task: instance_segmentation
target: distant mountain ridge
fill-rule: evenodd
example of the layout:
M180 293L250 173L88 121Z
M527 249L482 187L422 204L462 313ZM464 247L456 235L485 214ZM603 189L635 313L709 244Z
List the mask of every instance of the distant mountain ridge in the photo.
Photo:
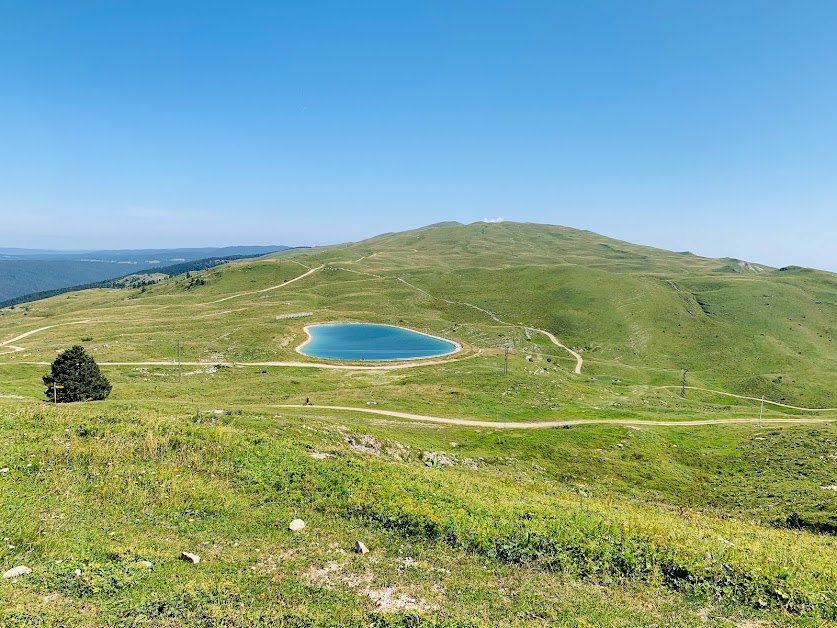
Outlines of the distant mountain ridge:
M155 267L134 272L111 279L84 284L26 294L8 299L0 302L0 309L21 304L48 298L69 292L100 288L117 288L140 287L156 283L162 279L181 274L206 270L227 263L244 259L252 259L250 255L229 255L220 257L213 257L185 262L163 267Z
M211 258L255 257L291 248L284 245L270 246L238 246L170 249L139 249L87 251L53 251L41 249L0 248L0 302L6 302L25 295L54 291L114 279L133 272Z
M105 261L115 262L156 260L160 258L166 261L186 261L211 257L223 257L233 255L244 255L257 256L292 248L285 245L271 245L267 246L239 246L160 249L89 249L65 251L59 250L15 248L0 248L0 259L21 260L54 260Z

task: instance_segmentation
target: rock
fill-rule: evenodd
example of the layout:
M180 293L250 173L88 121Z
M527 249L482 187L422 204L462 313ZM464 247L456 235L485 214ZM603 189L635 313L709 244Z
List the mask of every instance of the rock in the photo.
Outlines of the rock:
M369 550L365 545L365 544L360 541L356 541L354 548L355 553L362 555L368 554Z
M180 556L181 560L189 561L194 564L200 563L200 557L195 554L187 552L182 552Z
M334 454L315 451L308 451L307 455L315 459L326 459L334 457Z
M296 532L301 530L305 528L305 524L303 520L299 519L295 519L290 522L289 526L289 530Z
M32 571L29 567L21 565L11 569L3 573L2 578L6 579L15 578L19 576L28 574L32 572Z
M450 466L454 464L454 461L447 457L444 452L435 452L423 451L422 460L427 467L437 467Z
M81 569L76 569L75 568L74 573L76 576L80 576L82 573Z
M379 456L381 452L381 442L370 435L349 435L344 437L344 441L355 451Z
M139 563L142 567L149 568L153 567L153 563L149 561L145 560L144 560Z
M0 473L4 473L4 474L9 472L9 468L7 467L3 467L5 468L0 469Z

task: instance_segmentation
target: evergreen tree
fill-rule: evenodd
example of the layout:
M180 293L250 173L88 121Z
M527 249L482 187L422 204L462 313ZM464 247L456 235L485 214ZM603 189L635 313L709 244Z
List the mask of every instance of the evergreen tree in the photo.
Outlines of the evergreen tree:
M59 403L95 400L104 400L109 394L112 387L91 356L87 354L82 346L76 345L60 354L51 365L51 372L43 377L43 382L48 387L45 393L49 400L55 399ZM57 384L64 387L53 390L53 384Z

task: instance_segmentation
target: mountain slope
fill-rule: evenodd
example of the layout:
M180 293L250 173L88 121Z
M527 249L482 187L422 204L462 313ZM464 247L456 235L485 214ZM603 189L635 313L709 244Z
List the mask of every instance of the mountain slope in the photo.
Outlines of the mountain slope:
M612 371L618 365L678 371L683 367L715 387L797 403L837 403L837 395L830 392L837 369L837 276L827 272L793 267L779 270L732 259L714 259L639 246L564 227L511 223L426 228L388 235L319 253L314 260L406 279L436 297L479 305L505 320L547 329L584 354L589 367ZM641 381L654 381L654 371L634 374Z

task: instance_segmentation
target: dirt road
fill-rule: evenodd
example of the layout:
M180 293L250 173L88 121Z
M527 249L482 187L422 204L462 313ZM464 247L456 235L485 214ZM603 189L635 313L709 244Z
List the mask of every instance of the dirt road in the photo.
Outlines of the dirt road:
M75 321L46 326L26 332L6 341L0 342L0 347L6 347L13 350L4 353L14 353L24 351L27 349L10 344L35 334L56 327L69 325L82 324L91 322L89 319L87 320Z
M271 407L291 408L307 410L312 409L356 412L435 423L474 427L483 427L503 429L530 429L592 424L604 424L634 426L661 426L672 427L735 424L828 423L837 419L817 418L758 419L717 419L670 421L649 421L633 419L572 419L549 421L511 422L499 422L480 420L436 417L395 411L343 406L305 405L276 405Z
M301 275L277 285L269 287L264 289L253 291L239 293L232 295L204 304L205 305L209 305L224 302L229 300L235 298L252 294L257 294L266 292L281 288L287 285L300 280L324 268L324 265L322 265L311 269Z

